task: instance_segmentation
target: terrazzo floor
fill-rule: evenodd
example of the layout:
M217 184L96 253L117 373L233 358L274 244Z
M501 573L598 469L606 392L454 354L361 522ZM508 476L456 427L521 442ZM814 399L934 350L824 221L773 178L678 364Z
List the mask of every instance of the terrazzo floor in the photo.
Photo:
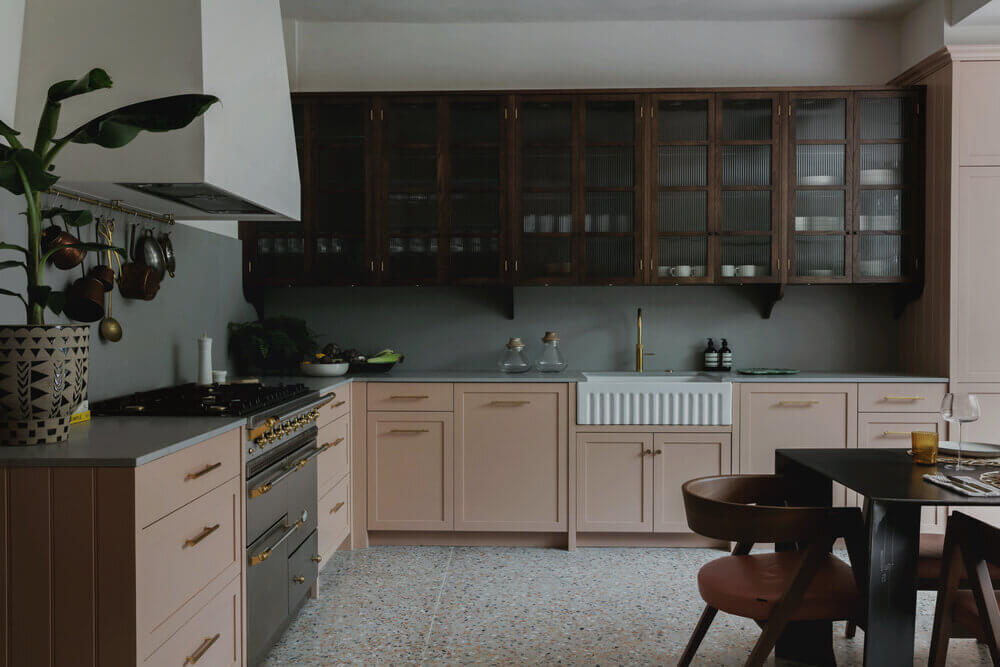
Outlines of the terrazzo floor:
M725 553L706 549L627 549L583 548L571 553L554 549L461 547L375 547L365 550L338 553L320 575L320 598L308 601L267 660L266 665L389 664L529 664L552 663L600 665L621 664L675 665L702 609L694 578L701 565ZM760 628L748 621L720 613L699 650L695 665L742 665L758 636ZM919 594L915 664L925 665L935 600L933 593ZM970 639L951 641L948 665L990 665L988 651ZM846 640L842 623L835 625L835 649L839 665L861 665L864 633Z

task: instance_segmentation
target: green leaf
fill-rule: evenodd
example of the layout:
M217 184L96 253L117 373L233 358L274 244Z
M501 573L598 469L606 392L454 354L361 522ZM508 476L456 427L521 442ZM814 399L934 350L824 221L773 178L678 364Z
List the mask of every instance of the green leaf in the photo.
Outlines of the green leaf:
M23 302L25 302L24 297L20 294L16 292L6 289L0 288L0 295L5 295L15 297L19 299Z
M66 294L61 291L53 291L48 296L46 305L53 313L57 315L61 314L64 308L66 299Z
M34 286L28 286L27 291L29 300L29 304L40 304L44 306L47 302L49 295L52 291L52 287L45 285L38 285Z
M12 149L20 148L23 146L16 137L21 133L2 122L4 121L0 121L0 136L7 140L10 145L10 148L0 143L0 158L4 157L4 150L10 151Z
M26 255L28 254L28 250L25 247L15 244L0 242L0 250L13 250L18 251Z
M10 260L6 261L0 261L0 270L4 270L9 268L20 267L27 269L27 265L23 262L14 260Z
M7 159L0 163L0 187L1 187L16 195L22 195L25 191L21 175L18 168L23 172L29 188L34 191L44 191L50 187L58 181L58 177L47 172L43 166L41 158L33 151L24 148L14 150L8 154Z
M67 80L55 83L48 89L48 101L57 103L67 98L101 89L112 87L112 80L105 70L95 67L82 77L76 80Z
M93 214L88 210L71 210L60 207L44 209L41 212L41 218L50 220L56 217L61 217L66 224L75 227L80 227L85 226L93 222Z
M106 148L116 148L126 145L142 131L163 132L184 128L219 100L216 96L196 94L186 94L155 99L130 105L106 113L90 121L57 141L59 145L68 140L80 144L96 144Z

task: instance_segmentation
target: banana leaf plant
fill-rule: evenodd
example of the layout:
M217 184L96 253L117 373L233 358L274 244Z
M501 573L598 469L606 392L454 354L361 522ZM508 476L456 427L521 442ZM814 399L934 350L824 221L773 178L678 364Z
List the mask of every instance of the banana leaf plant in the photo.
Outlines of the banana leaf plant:
M60 218L66 226L83 227L94 221L86 210L70 210L60 207L45 209L41 208L41 195L58 181L53 161L67 144L94 144L106 148L119 148L131 142L141 131L165 132L185 127L219 101L215 96L199 94L176 95L136 103L104 113L64 135L58 136L58 123L63 101L72 97L112 87L112 80L103 69L95 68L79 79L57 82L49 88L33 145L29 147L20 142L20 132L0 121L0 135L8 145L0 144L0 187L25 199L28 232L26 246L0 241L0 250L21 255L20 259L0 260L0 270L20 268L27 274L25 295L0 288L0 294L20 299L25 306L28 326L44 325L45 308L59 315L66 297L43 283L44 266L51 255L61 248L77 248L87 251L112 251L124 256L125 251L121 248L98 243L74 243L44 252L42 246L42 221Z

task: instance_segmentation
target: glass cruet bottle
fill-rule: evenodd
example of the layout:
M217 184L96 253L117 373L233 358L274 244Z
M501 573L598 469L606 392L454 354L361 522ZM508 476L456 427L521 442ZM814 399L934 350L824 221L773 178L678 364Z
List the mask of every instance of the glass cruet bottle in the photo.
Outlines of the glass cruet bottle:
M525 346L519 337L511 337L501 354L498 361L498 365L501 371L509 373L520 373L530 370L531 365L525 352Z
M541 355L535 362L536 369L541 372L558 372L562 371L567 367L567 363L562 354L559 348L559 338L557 332L548 330L542 340L543 344Z

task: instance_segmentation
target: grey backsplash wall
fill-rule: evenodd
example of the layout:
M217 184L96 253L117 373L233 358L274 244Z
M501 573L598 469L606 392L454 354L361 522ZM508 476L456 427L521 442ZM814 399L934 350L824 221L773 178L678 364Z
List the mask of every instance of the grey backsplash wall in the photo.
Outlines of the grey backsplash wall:
M891 311L891 288L872 286L790 286L768 320L759 317L755 287L689 286L685 287L524 287L515 289L515 320L506 320L498 301L483 290L450 288L301 288L269 290L258 305L262 316L287 315L304 318L323 343L332 341L371 352L390 347L407 355L402 369L480 370L494 367L496 358L509 336L521 336L533 359L545 330L557 330L572 370L628 370L633 369L636 307L643 307L645 347L657 355L646 360L647 369L698 369L706 337L729 339L738 367L764 366L836 371L880 371L897 369L897 327Z
M113 297L112 314L123 324L124 336L119 343L107 343L98 338L96 322L92 327L89 399L96 400L124 393L195 380L197 357L196 339L204 333L213 338L213 359L215 368L229 368L226 350L226 325L228 321L255 319L254 308L243 298L241 282L241 243L237 240L178 224L169 229L178 256L176 278L166 277L156 298L150 302L123 300L116 289ZM23 201L0 191L0 240L24 244ZM24 324L25 316L20 300L0 295L0 324ZM0 287L24 292L23 273L15 270L0 271ZM81 276L78 269L66 273L50 267L46 273L58 289L60 280L71 280ZM57 323L64 321L48 312L46 322ZM115 242L123 244L120 233ZM118 218L119 230L125 221Z

